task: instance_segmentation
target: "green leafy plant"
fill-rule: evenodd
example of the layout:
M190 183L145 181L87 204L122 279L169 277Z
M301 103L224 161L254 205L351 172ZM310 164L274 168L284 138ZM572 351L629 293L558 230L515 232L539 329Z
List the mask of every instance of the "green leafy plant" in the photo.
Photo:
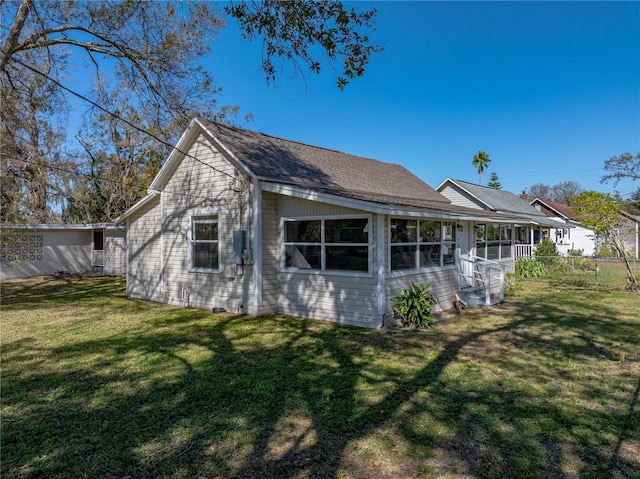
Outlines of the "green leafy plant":
M516 287L515 280L516 280L514 272L508 271L505 274L505 282L504 293L505 297L515 296L516 292Z
M571 256L582 256L582 252L579 250L573 249L569 249L568 251L568 255Z
M414 325L418 327L432 326L434 323L434 316L432 311L432 307L437 304L437 300L429 290L429 284L418 284L412 283L410 287L403 290L402 294L392 299L391 304L394 316L400 318L405 325Z
M545 265L540 261L533 257L529 258L521 257L516 260L515 265L515 274L518 279L530 278L543 277L547 275L547 271Z

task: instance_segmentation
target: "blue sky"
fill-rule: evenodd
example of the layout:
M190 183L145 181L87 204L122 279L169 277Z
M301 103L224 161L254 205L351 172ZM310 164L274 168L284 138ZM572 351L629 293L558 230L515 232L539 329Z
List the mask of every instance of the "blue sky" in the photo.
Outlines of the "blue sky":
M284 70L275 87L266 84L261 68L261 44L245 42L232 19L214 44L207 64L224 90L220 104L236 104L254 116L253 121L239 125L269 134L403 165L434 187L447 177L477 182L479 177L471 162L478 149L488 152L492 162L482 181L486 185L491 172L497 172L503 188L517 193L536 183L554 184L570 180L579 182L586 189L613 191L613 184L600 184L605 159L625 152L640 153L640 2L353 2L348 7L379 9L373 39L386 49L372 59L363 77L353 80L342 92L335 86L336 72L327 67L319 76L309 72L304 79L291 77L291 70ZM640 182L622 181L616 188L624 197L640 186Z

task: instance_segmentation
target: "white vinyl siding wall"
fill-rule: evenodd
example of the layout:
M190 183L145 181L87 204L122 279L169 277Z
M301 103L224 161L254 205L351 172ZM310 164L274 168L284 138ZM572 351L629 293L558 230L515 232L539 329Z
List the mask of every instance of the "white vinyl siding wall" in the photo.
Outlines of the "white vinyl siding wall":
M440 193L449 199L454 205L472 208L481 209L486 209L486 206L478 202L472 198L465 192L458 189L458 188L448 184L444 187Z
M127 296L131 297L162 302L164 298L162 289L161 250L161 224L160 203L158 198L150 204L130 218L128 228L128 247Z
M126 232L122 230L114 230L104 229L104 274L108 275L123 276L126 274Z
M262 192L263 203L262 204L262 277L262 303L257 314L272 314L278 312L278 278L280 246L279 231L278 198L276 194L266 192Z
M377 269L377 260L374 253L370 274L364 277L360 275L336 275L329 272L282 272L278 273L279 301L278 309L281 313L365 327L375 328L381 326L382 316L378 312L377 277L374 273ZM299 217L320 216L326 218L336 215L353 215L370 216L362 211L300 199L279 196L279 212L282 217ZM376 216L371 217L370 234L372 238L372 251L376 252Z
M246 193L242 196L230 189L229 185L236 173L233 165L206 140L201 136L195 141L182 161L162 191L164 285L166 301L172 304L197 307L205 309L222 308L234 313L255 312L251 301L253 266L236 266L232 264L233 230L246 230L246 244L249 248L252 240L250 215L251 209L251 193L250 183L246 183ZM217 209L219 217L219 272L190 272L188 234L190 210Z

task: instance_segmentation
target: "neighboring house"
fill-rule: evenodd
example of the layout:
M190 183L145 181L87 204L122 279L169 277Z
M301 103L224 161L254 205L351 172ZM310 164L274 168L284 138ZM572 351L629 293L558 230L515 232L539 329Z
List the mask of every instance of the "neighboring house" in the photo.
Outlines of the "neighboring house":
M255 315L280 313L369 327L379 327L391 313L390 300L412 283L429 283L443 310L452 306L451 293L462 285L458 258L474 244L474 224L499 224L501 229L512 229L514 216L457 206L400 165L380 162L247 130L194 119L148 189L150 194L117 219L127 222L128 247L127 296L181 305ZM493 252L495 242L503 252L512 249L513 240L501 237L481 243ZM499 298L501 290L493 293Z
M621 214L625 222L620 229L620 236L625 246L625 250L631 258L640 259L640 216L635 216L622 210Z
M536 197L529 203L535 208L550 218L555 220L560 224L555 227L551 227L546 230L549 239L554 242L559 253L563 255L568 255L570 250L580 251L581 255L591 256L596 253L596 245L595 234L592 230L581 225L576 219L572 210L568 205Z
M54 274L59 272L68 273L100 272L104 274L125 276L126 272L126 233L124 224L105 223L101 224L28 224L24 225L10 224L0 225L0 280L4 280Z
M513 255L517 258L523 256L531 256L537 244L545 237L545 231L548 226L558 224L530 205L527 201L511 192L454 179L446 178L436 189L454 204L460 206L509 215L517 218L512 231L505 231L505 235L514 241ZM502 260L509 251L496 248L492 251L477 248L473 254L494 261ZM482 225L476 225L479 240L481 231L479 231ZM506 260L512 260L511 256L506 256Z

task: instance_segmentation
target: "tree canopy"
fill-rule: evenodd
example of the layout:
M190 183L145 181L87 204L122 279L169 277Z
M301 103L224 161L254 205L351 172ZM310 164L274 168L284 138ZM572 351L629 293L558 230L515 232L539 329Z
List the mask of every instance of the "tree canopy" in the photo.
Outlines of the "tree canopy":
M488 186L491 188L498 189L502 189L502 186L497 173L496 172L492 172L489 179Z
M613 156L605 161L604 167L607 172L601 179L602 184L612 180L614 181L614 186L616 186L620 180L627 178L632 179L640 179L640 151L635 156L628 152L626 152L618 156Z
M593 191L584 191L574 198L572 209L578 221L584 226L594 231L596 237L601 238L608 245L614 248L621 260L625 264L627 272L627 279L632 289L639 289L639 284L628 262L624 243L621 236L621 229L624 225L625 221L621 214L621 200L619 196Z
M531 199L536 198L545 199L556 202L566 204L570 206L572 205L575 197L585 190L583 188L578 182L572 181L565 181L552 186L549 186L542 183L535 184L529 187L527 193Z
M60 220L50 206L56 202L76 210L71 216L79 220L89 205L80 205L81 190L110 182L131 184L149 176L157 166L157 154L162 158L192 117L200 116L219 121L232 121L239 107L217 104L221 87L203 64L217 35L227 21L237 20L246 39L263 41L262 67L269 82L276 81L278 69L290 63L301 76L305 70L319 72L323 63L339 71L336 85L343 89L351 79L363 74L371 56L382 49L370 41L368 33L373 27L376 11L347 10L340 1L316 2L309 0L251 2L245 1L233 2L221 10L213 3L170 1L162 2L106 0L93 1L67 0L62 1L0 0L0 95L2 194L0 221L12 222ZM76 142L70 141L73 132L68 132L69 98L74 72L87 69L94 73L93 89L80 94L86 102L85 120ZM102 212L120 210L147 187L141 183L129 199L99 191L97 196L108 202L102 208ZM134 156L126 161L137 168L111 168L123 160L125 152ZM115 112L115 123L104 116L107 112ZM130 176L113 175L114 170L129 172Z
M479 151L474 155L472 163L473 165L477 169L479 177L479 184L482 185L482 175L485 169L488 169L491 160L489 156L490 155L483 151Z

